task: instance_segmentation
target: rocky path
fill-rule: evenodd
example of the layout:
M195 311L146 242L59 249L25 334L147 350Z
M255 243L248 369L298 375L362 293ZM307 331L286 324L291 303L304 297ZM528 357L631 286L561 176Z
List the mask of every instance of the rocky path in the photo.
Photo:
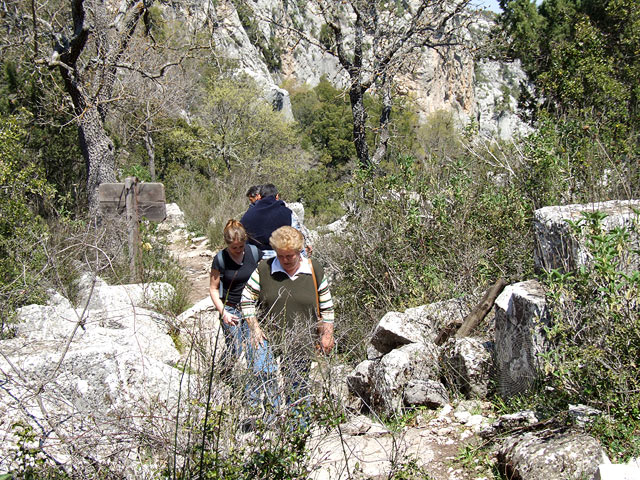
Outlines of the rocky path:
M205 298L209 295L209 273L214 254L218 251L209 249L209 243L207 237L191 237L187 232L177 231L170 234L168 238L170 252L183 268L185 275L190 286L189 293L189 302L192 305Z

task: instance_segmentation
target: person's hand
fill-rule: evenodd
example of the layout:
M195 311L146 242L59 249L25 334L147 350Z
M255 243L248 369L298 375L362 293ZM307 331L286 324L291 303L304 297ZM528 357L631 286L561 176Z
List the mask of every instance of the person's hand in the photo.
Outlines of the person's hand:
M258 348L266 339L266 337L261 329L257 324L255 327L251 328L250 339L251 344L254 348Z
M317 346L319 352L324 354L328 354L333 350L335 343L334 338L332 332L325 332L320 336L319 343Z
M234 315L229 312L225 310L223 312L222 319L223 323L229 326L237 326L238 323L240 319L238 316Z

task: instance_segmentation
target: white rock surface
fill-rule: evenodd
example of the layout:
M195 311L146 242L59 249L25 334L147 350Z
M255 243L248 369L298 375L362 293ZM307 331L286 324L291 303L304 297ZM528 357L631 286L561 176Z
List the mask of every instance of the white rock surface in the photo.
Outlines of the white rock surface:
M148 449L150 467L155 455L168 445L175 429L173 422L177 413L179 394L190 376L176 367L181 357L168 333L168 319L159 314L134 305L119 302L104 310L84 310L72 308L69 302L55 293L47 306L29 305L18 310L16 337L0 341L0 449L0 473L15 468L16 423L30 425L44 452L66 467L73 465L83 471L90 471L86 462L89 457L110 467L113 473L128 476L137 461L139 448Z

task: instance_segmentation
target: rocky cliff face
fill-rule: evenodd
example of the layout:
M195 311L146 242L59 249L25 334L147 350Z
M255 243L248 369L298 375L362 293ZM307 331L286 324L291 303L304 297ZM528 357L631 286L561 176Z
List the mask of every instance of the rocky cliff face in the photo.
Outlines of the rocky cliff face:
M263 86L265 97L292 119L292 115L287 92L277 86L286 80L299 85L316 86L323 76L338 87L346 87L348 78L335 58L325 53L319 45L323 22L305 2L292 2L288 0L252 0L247 2L221 1L214 6L218 27L214 41L226 56L237 63L239 71L246 73ZM465 34L465 45L457 48L451 47L441 55L426 48L413 64L409 72L395 79L398 91L413 100L419 117L424 120L433 112L441 110L452 111L460 126L476 121L481 134L490 137L509 138L518 133L526 133L529 129L515 116L519 83L527 80L519 65L485 60L475 60L473 53L474 47L485 39L493 21L489 14L479 12L472 14L473 21ZM300 41L293 30L302 30L319 41L316 45Z

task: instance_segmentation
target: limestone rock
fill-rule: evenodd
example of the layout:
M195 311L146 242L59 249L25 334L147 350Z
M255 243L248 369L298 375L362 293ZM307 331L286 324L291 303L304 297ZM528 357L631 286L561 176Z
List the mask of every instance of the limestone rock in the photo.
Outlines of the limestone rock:
M640 459L632 459L625 464L613 464L607 463L599 465L598 469L592 480L636 480L640 479Z
M556 433L536 433L530 432L523 435L509 437L504 441L497 454L498 463L507 478L518 478L522 480L561 480L587 478L592 478L597 469L598 465L608 460L602 446L595 438L578 432Z
M461 393L471 398L485 398L488 392L489 382L493 366L493 348L492 344L473 337L457 338L453 337L444 345L441 356L444 367L444 374Z
M409 381L414 380L429 380L438 377L438 355L437 348L434 344L428 345L420 343L412 343L393 350L387 354L379 361L375 362L372 368L370 384L371 392L371 405L375 411L387 414L398 413L402 411L404 404L404 391Z
M370 405L371 385L371 376L375 362L370 360L365 360L357 365L353 372L345 379L350 392L363 401L366 405Z
M537 269L544 270L559 269L563 271L571 271L582 265L586 265L590 261L588 253L583 239L577 238L572 234L568 221L576 222L583 218L582 213L599 211L608 215L602 221L603 231L609 231L616 227L629 227L638 218L632 209L640 209L640 200L633 200L619 201L615 200L606 202L545 207L535 211L533 224L535 239L534 261ZM635 263L623 266L629 271L638 269L639 265ZM640 239L637 232L632 240L636 246L640 246Z
M17 440L13 424L30 425L43 452L64 466L88 471L87 458L105 466L115 475L126 476L137 460L137 453L142 446L153 456L164 448L175 429L174 421L181 397L188 398L184 389L190 376L176 367L180 356L168 333L168 318L143 308L122 304L110 310L76 310L57 298L55 306L32 305L19 309L17 335L13 338L0 341L0 367L2 388L0 392L0 472L12 469L10 450Z
M418 342L429 343L435 340L440 329L447 325L461 321L471 311L463 299L453 299L408 309L404 313L390 312L383 316L373 333L370 343L378 351L385 354L402 345Z
M495 345L496 369L499 390L502 395L509 396L525 391L533 382L541 368L541 361L540 354L544 352L546 347L544 335L544 327L549 323L544 289L539 282L532 280L507 286L495 301Z
M92 289L87 289L80 292L80 306L85 307L90 310L101 310L110 311L131 306L137 307L152 306L157 303L169 300L175 293L174 287L165 282L153 282L155 283L141 284L113 285L114 286L104 285L96 286Z
M210 370L212 361L219 365L225 350L226 346L218 312L209 295L177 317L175 321L175 329L178 333L181 344L185 346L182 352L182 362L189 365L194 370L202 373Z
M180 228L186 228L186 223L185 216L179 206L175 203L166 203L166 217L164 221L159 224L163 229L170 230L174 230Z
M424 380L416 379L408 382L404 391L404 401L405 405L410 407L423 406L434 409L445 406L449 403L449 396L447 391L443 384L438 381L432 380Z

